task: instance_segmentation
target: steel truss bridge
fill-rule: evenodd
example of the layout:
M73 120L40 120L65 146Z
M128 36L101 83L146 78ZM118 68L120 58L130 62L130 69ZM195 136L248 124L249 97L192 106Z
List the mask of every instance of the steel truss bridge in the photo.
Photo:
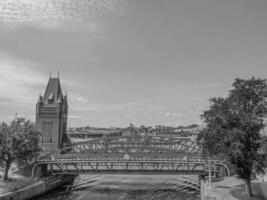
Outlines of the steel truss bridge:
M134 134L134 135L111 137L105 137L84 142L76 143L71 146L43 156L39 158L33 169L32 174L34 176L41 176L45 174L71 174L94 173L121 173L119 174L142 173L162 174L171 173L175 174L180 173L190 173L190 174L210 171L214 174L221 176L229 175L229 169L223 161L206 159L201 157L201 150L197 143L187 137L165 137L149 136L145 134Z

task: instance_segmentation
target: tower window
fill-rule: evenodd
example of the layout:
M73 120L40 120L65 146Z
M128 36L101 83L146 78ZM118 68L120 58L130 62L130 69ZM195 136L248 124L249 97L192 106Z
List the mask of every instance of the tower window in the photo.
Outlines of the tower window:
M55 94L51 93L50 94L48 98L48 103L51 104L53 103L54 95Z
M51 121L49 124L49 133L50 143L52 143L52 131L53 123Z
M53 122L43 122L42 135L42 143L50 143L54 142L52 140L52 132Z

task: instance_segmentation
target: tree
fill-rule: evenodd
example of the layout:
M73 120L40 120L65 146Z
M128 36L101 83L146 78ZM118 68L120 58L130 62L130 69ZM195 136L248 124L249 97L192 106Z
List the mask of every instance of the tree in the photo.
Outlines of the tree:
M253 77L247 80L241 79L235 79L232 90L230 90L229 95L225 98L214 98L210 99L211 105L209 109L203 113L202 117L207 125L206 129L198 137L199 140L204 139L204 147L206 147L211 154L215 154L222 153L227 156L231 164L235 166L237 171L236 170L238 176L245 181L246 191L249 196L252 196L251 183L251 177L254 172L259 173L259 172L264 173L264 164L265 158L264 154L260 152L262 137L260 132L264 127L264 119L267 115L267 85L265 79L257 79Z
M207 129L201 130L198 134L197 139L199 142L199 143L205 151L203 152L205 156L207 156L211 157L214 155L218 156L219 155L224 155L224 150L223 152L224 146L225 145L221 142L217 142L220 141L221 141L225 138L222 137L224 137L222 133L220 135L216 130L209 128L205 128Z
M11 166L14 163L19 164L17 165L27 164L29 160L35 157L38 150L38 143L39 133L35 130L33 125L30 121L23 118L15 118L10 124L2 123L0 126L0 162L4 168L4 173L3 180L8 180L8 173Z

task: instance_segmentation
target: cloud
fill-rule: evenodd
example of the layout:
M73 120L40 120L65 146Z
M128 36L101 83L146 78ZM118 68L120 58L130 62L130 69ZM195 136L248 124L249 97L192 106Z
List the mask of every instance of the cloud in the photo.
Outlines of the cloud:
M78 97L77 100L78 102L83 103L83 104L88 102L88 99L82 97Z
M70 92L68 96L69 100L69 102L76 105L77 104L85 104L89 102L89 99L79 94Z
M108 102L102 102L102 103L90 101L81 98L81 101L72 101L72 105L71 108L72 110L77 112L78 111L86 112L89 111L99 111L97 112L106 111L121 111L127 108L133 107L134 105L133 103L125 102L120 103Z
M184 116L184 113L180 112L181 113L172 113L172 116L180 116L178 117L183 116Z
M37 96L39 91L33 87L42 84L46 81L45 77L35 71L33 67L21 61L14 59L6 58L8 57L0 52L0 92L0 97L2 100L1 104L5 104L4 100L7 99L15 102L26 103L31 103L36 102ZM32 98L36 96L36 99Z
M167 117L171 116L171 113L167 112L165 114L166 118Z
M66 72L72 71L74 65L81 69L87 68L84 66L95 66L95 63L102 60L102 55L98 56L94 55L92 47L94 41L98 41L98 39L108 38L109 34L108 30L112 20L126 13L127 4L126 0L40 0L0 0L0 51L3 51L15 58L34 63L36 67L43 69L45 68L49 70L54 69Z
M43 0L39 1L33 0L0 0L0 11L1 15L0 22L5 29L13 29L21 26L37 26L41 28L48 29L59 30L64 29L72 31L86 30L92 32L97 32L108 20L124 14L125 12L126 2L123 0L78 0L80 1L72 0Z
M184 113L180 112L181 113L166 112L165 115L167 117L177 117L184 116Z

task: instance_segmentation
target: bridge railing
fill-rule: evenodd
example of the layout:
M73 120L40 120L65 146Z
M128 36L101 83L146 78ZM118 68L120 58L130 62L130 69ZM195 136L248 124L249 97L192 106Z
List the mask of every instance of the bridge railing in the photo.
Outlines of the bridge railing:
M149 147L142 143L143 140L148 141L150 145L153 145L153 140L158 141L154 144L157 145L155 148L160 149L161 147L165 148L165 151L167 151L166 145L181 145L181 141L188 142L193 142L190 138L184 137L169 138L169 137L147 136L143 136L139 135L139 136L132 137L134 136L126 136L120 137L122 136L107 137L97 138L93 140L82 142L75 143L71 146L65 147L62 149L48 153L39 157L39 159L49 159L49 157L57 157L62 154L74 153L77 149L82 149L82 151L89 151L89 153L96 153L100 151L106 151L105 148L108 148L103 144L110 145L109 148L112 151L113 148L117 148L113 145L108 144L114 141L120 142L117 144L122 144L123 147L123 144L124 140L136 140L136 145L140 143L141 146L141 144L145 147L149 148ZM101 149L96 148L98 145L102 143L103 149ZM125 145L132 146L126 142ZM178 149L174 151L180 151L179 147ZM189 149L194 147L192 147L190 145ZM96 149L92 151L91 148ZM170 147L169 151L172 151ZM180 150L183 151L183 149Z
M148 158L150 157L142 158L128 158L128 159L116 157L100 157L102 156L96 157L80 157L74 156L76 157L63 157L51 158L39 160L39 162L43 163L60 162L58 163L67 162L71 162L73 161L78 162L76 161L85 162L132 162L156 162L175 163L192 163L204 165L208 165L207 160L202 159L198 158L183 159L177 158L178 159L158 158ZM214 165L223 165L223 162L218 160L208 160L214 163Z
M105 137L97 138L93 140L89 140L84 142L79 142L75 143L71 146L63 148L64 149L58 150L61 152L67 151L76 146L83 145L87 145L94 144L94 143L106 141L107 142L115 141L119 141L125 139L134 139L139 140L141 139L151 141L154 139L155 140L159 140L163 142L165 141L167 145L168 142L172 142L172 143L180 141L192 141L191 138L185 137L171 137L173 138L167 137L147 136L144 136L138 135L140 136L121 136Z
M127 155L123 153L100 153L102 154L97 153L93 153L81 154L77 153L63 154L54 153L52 154L48 154L43 156L39 158L40 162L42 160L56 160L73 159L77 160L78 159L85 159L89 160L98 159L122 159L124 160L128 158L123 157ZM165 160L171 161L176 160L183 161L181 160L188 161L186 160L195 161L205 161L210 160L216 162L220 162L217 160L208 158L208 157L189 156L185 156L177 154L144 154L136 153L138 154L131 153L133 154L127 154L129 157L128 159L134 160L144 160L148 159Z
M198 159L194 160L183 160L181 159L177 160L173 160L168 159L164 160L152 159L116 159L118 158L105 159L101 158L85 159L67 158L69 159L40 160L34 167L32 171L33 177L39 169L43 169L45 168L50 171L47 173L58 174L63 174L70 173L68 174L91 173L203 173L207 172L206 165L206 161ZM223 163L218 163L221 161L214 161L219 168L216 167L210 170L215 176L224 176L223 169Z

